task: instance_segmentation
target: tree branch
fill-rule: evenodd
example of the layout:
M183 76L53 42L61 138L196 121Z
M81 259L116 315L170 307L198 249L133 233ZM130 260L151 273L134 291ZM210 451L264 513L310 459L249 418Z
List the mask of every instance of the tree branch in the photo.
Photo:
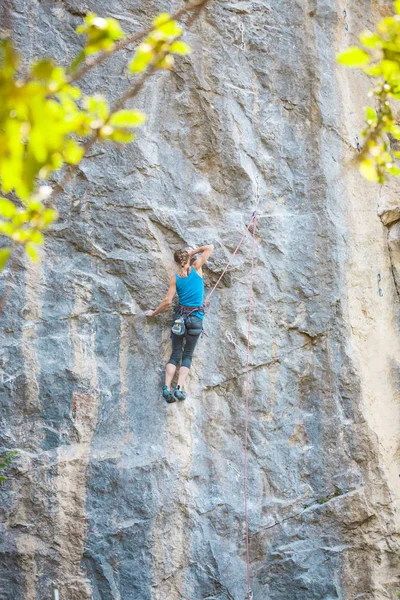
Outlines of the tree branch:
M68 79L68 83L71 84L83 77L90 70L106 61L111 56L116 52L138 41L149 34L155 27L152 25L116 43L111 51L101 53L94 58L88 59L84 65L74 74L71 75ZM176 20L188 13L194 12L188 24L190 26L202 11L212 0L202 0L193 3L177 11L171 16L170 20Z
M83 146L84 152L82 159L77 164L71 165L68 167L61 181L57 184L56 193L51 196L51 204L53 205L56 198L63 192L64 188L71 180L77 171L81 162L99 138L100 130L96 130L87 140ZM112 115L123 107L126 101L136 96L142 88L145 82L154 72L154 67L151 65L149 69L135 85L127 89L115 103L111 110L108 118L104 125L107 125Z
M148 69L134 86L128 88L114 104L105 125L108 123L112 115L123 107L128 100L136 96L142 88L146 80L154 74L155 70L155 66L168 52L161 55L157 55L153 60ZM81 162L99 138L99 130L97 130L88 138L83 147L84 153L80 162L68 167L64 176L61 181L57 184L55 193L51 198L51 206L54 206L54 200L63 192L64 188L71 180L77 171ZM91 64L87 63L80 71L69 79L69 84L83 76L86 72L95 66L105 61L112 53L125 47L131 43L138 40L152 31L153 27L133 35L117 44L112 52L105 52L99 55ZM193 24L207 4L213 0L200 0L200 2L193 4L178 11L171 16L171 20L175 20L186 13L193 12L188 25L189 27Z

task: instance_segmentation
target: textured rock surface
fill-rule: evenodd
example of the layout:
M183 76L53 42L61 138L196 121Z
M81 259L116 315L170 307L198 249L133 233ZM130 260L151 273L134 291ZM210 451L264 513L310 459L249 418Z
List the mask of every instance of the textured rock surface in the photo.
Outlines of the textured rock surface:
M97 147L70 188L41 265L21 268L3 321L1 446L20 451L10 481L1 487L0 597L5 600L46 600L53 597L53 581L63 600L243 600L246 591L242 473L244 421L244 360L250 248L248 241L215 296L208 322L209 336L199 344L189 385L190 397L184 404L164 406L159 393L164 365L169 353L168 315L146 322L142 312L160 301L173 268L170 251L187 244L215 243L216 251L205 276L208 287L215 281L255 207L260 211L256 252L255 304L252 333L249 464L250 547L253 591L255 600L393 600L398 587L399 547L396 501L399 497L399 302L394 283L386 230L376 215L377 189L364 183L349 164L362 120L368 81L335 65L335 54L390 7L390 2L347 2L347 33L341 3L335 0L215 1L188 37L195 50L193 58L182 61L175 74L160 74L146 86L138 103L151 116L137 143L125 149ZM1 7L3 25L14 30L28 59L46 52L63 59L77 51L73 29L87 10L118 18L129 32L171 3L135 2L9 0ZM114 98L126 83L120 77L124 60L116 56L107 75L92 73L86 85Z

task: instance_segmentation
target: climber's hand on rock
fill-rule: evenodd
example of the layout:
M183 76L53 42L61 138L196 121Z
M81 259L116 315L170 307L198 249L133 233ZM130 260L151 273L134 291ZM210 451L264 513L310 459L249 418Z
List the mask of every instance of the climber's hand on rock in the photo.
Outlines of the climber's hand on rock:
M145 315L148 317L152 317L154 312L153 310L149 310L145 312Z

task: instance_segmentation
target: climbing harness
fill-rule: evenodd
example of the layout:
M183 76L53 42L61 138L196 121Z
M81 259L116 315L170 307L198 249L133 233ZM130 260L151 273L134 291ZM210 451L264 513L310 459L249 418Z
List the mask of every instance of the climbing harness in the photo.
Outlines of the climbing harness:
M190 335L196 335L202 333L202 328L193 327L193 324L191 318L192 313L199 311L204 311L204 307L193 307L178 305L175 309L176 315L173 324L171 328L171 332L179 336L183 336L186 332Z

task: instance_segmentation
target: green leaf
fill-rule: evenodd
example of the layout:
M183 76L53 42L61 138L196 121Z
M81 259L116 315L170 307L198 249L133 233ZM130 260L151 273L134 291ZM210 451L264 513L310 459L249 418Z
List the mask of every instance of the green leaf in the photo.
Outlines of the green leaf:
M145 71L149 64L152 60L154 56L154 52L153 47L147 43L143 43L138 46L137 51L133 59L129 65L129 70L134 73L139 73Z
M13 202L5 198L0 198L0 215L5 218L11 218L16 214L17 210L17 209Z
M105 51L109 51L113 49L115 45L114 42L125 37L125 34L121 28L118 21L113 18L102 18L93 13L92 13L85 18L85 23L76 29L77 33L86 35L87 39L86 45L83 52L87 55L94 54L102 50Z
M146 115L142 112L138 110L120 110L112 115L109 121L110 126L125 127L137 127L143 125L146 121Z
M158 27L163 24L169 21L170 21L171 17L169 13L164 12L164 13L159 14L153 21L153 25L156 27Z
M124 129L115 129L108 139L110 139L115 142L122 143L129 143L135 140L136 136L128 130Z
M78 164L84 156L84 149L77 143L72 139L66 141L64 152L64 157L66 162L70 164Z
M54 85L55 90L59 89L63 85L66 83L66 74L64 68L60 66L55 66L51 74L51 79Z
M366 66L362 69L366 74L372 77L378 77L382 75L382 70L381 63L379 63L379 64L371 66Z
M44 240L43 234L40 232L36 230L32 230L30 234L30 241L36 244L41 245L43 244Z
M367 30L363 32L362 32L359 38L361 43L366 47L377 48L381 48L382 46L382 40L379 35L368 30Z
M19 243L24 243L28 241L29 240L30 234L29 230L21 228L17 229L12 236L13 240Z
M7 39L0 40L0 57L2 60L2 69L3 75L7 78L11 78L18 66L20 61L19 56L14 50L13 46L11 44L10 40L6 38Z
M40 212L43 208L43 204L38 200L30 200L27 205L29 210L33 212Z
M107 25L107 29L108 33L113 40L117 40L121 39L125 37L125 34L121 27L119 23L116 19L109 17L110 18L106 18Z
M83 99L83 105L94 119L99 119L105 121L107 120L109 113L109 107L107 102L103 95L97 94L93 96L88 96Z
M376 110L370 107L367 107L366 110L366 119L369 124L373 124L372 123L377 121L377 115Z
M394 7L397 14L400 14L400 0L395 0L394 3Z
M398 125L394 124L388 129L388 132L394 137L399 140L400 140L400 128Z
M390 80L392 77L399 73L400 69L399 65L396 61L383 59L380 64L382 74L386 80Z
M187 55L191 53L191 47L186 43L180 40L177 40L171 44L170 51L171 53L179 55Z
M164 69L169 70L173 68L175 60L173 56L171 54L167 54L165 57L156 63L156 67L160 69Z
M53 209L47 209L43 212L42 217L44 227L48 226L57 219L58 215L57 211Z
M99 133L100 137L105 138L110 138L114 131L114 128L109 125L104 125L99 131Z
M399 176L400 174L400 168L395 165L391 165L393 166L387 167L387 171L392 175L395 176Z
M2 221L0 219L0 234L3 234L10 237L15 231L15 227L13 223Z
M50 79L54 68L54 64L50 59L45 59L38 62L33 66L32 71L33 75L39 79L43 79L45 80Z
M4 249L0 249L0 270L1 272L4 268L10 257L11 253L11 249L9 248L2 248Z
M19 211L12 219L12 221L13 225L17 228L22 225L22 224L27 222L30 221L31 215L26 211Z
M84 61L85 57L86 56L84 51L82 49L75 58L71 64L68 70L69 73L74 73L80 64Z
M359 169L364 178L371 182L377 182L378 180L378 175L376 170L376 166L375 162L370 159L364 159L361 163Z
M378 31L379 30L382 34L386 35L391 33L391 29L395 27L396 23L395 19L392 17L387 17L383 19L377 24Z
M162 25L156 27L156 31L161 33L167 38L171 38L178 37L183 34L183 29L180 27L176 21L168 21L168 22Z
M38 254L36 246L31 242L27 242L25 245L27 255L28 255L31 260L36 264L39 260L39 254Z
M348 67L360 67L365 65L370 61L370 56L364 51L360 48L356 46L352 46L337 55L337 61L341 64Z

